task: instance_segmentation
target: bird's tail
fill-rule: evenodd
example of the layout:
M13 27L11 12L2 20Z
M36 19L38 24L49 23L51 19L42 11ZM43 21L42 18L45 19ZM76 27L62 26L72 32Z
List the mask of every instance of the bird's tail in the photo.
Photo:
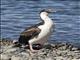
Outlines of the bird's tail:
M17 40L13 40L13 47L21 47L21 45Z

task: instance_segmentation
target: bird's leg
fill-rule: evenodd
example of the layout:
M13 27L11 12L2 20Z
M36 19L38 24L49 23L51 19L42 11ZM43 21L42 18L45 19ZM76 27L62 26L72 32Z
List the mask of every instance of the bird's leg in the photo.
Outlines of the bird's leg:
M37 52L39 50L34 50L31 43L29 45L31 52Z

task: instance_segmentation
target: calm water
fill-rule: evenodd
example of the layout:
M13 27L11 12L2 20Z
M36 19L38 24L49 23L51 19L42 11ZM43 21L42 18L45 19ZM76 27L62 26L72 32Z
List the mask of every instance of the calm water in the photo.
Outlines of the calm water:
M40 18L39 15L39 11L45 8L51 8L57 10L63 10L61 11L57 11L56 13L52 13L50 16L53 20L55 24L55 31L52 35L50 40L48 41L53 42L67 42L71 43L75 45L80 45L80 1L76 0L78 1L74 0L76 1L68 0L63 1L59 0L1 0L1 32L2 38L18 39L18 38L20 34L20 32L22 32L25 28L26 27L27 27L38 22L39 22Z

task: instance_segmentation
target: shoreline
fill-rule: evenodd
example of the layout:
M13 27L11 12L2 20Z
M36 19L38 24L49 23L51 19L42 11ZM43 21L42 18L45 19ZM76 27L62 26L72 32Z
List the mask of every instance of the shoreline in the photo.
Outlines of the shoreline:
M1 60L80 60L80 49L78 49L78 48L73 46L70 44L66 43L54 44L46 43L43 47L43 48L38 51L38 52L30 54L30 50L28 49L17 47L13 47L13 45L12 41L8 40L0 40L0 44L1 46L0 50Z

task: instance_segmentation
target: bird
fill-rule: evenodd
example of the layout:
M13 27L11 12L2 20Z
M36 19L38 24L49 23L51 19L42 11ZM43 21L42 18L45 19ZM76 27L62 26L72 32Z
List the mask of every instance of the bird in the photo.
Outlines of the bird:
M19 37L18 42L23 45L29 45L30 50L31 52L35 52L37 51L33 49L32 45L34 44L38 44L43 45L47 42L49 37L51 34L53 30L54 24L52 20L48 15L50 14L48 13L52 13L52 10L50 9L44 9L40 11L40 23L34 25L27 28L22 32L21 33Z

